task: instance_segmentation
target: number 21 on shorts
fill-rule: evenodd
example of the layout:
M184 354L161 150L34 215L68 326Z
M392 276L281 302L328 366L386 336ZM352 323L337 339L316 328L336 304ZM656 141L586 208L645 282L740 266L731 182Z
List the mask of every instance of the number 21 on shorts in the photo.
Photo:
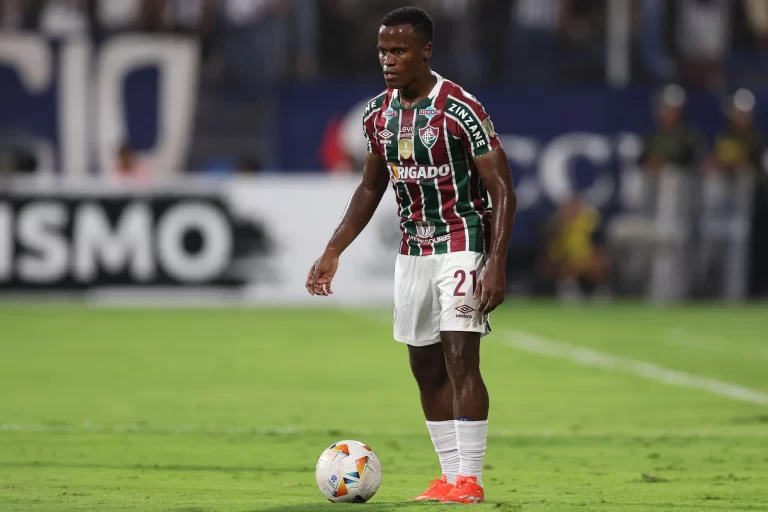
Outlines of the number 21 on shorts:
M466 293L461 290L466 280L466 272L463 270L457 270L454 275L454 278L459 279L458 283L454 291L454 296L466 296ZM473 270L468 273L471 275L472 283L472 287L471 294L475 293L477 283L476 281L477 275L477 270Z

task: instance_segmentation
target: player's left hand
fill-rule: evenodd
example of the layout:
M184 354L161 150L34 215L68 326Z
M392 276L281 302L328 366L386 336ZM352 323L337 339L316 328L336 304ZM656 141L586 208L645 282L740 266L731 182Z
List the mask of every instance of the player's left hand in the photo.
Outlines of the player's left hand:
M477 287L473 296L474 300L480 299L478 310L481 315L488 314L504 301L505 297L505 269L503 263L494 263L489 261L481 272Z

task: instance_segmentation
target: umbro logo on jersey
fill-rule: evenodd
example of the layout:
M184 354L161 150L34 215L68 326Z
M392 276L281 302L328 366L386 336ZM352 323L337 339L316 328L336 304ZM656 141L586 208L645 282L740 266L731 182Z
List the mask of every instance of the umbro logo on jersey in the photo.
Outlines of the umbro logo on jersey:
M384 139L388 139L392 137L394 134L388 130L385 129L379 133L379 136Z

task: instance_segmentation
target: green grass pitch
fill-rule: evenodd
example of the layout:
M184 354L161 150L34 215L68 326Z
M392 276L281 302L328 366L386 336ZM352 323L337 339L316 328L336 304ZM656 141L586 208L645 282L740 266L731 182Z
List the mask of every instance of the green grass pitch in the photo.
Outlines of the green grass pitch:
M415 384L408 369L405 347L391 340L391 319L388 311L321 309L113 309L78 307L32 307L3 305L0 316L0 511L244 511L396 510L452 510L456 507L408 503L440 470L424 425ZM492 398L485 475L487 502L477 510L555 511L768 511L768 307L597 305L562 307L553 304L509 302L491 316L494 333L483 340L482 367ZM314 465L323 448L345 437L364 441L376 451L383 465L383 484L374 499L366 505L334 505L325 501L314 484Z

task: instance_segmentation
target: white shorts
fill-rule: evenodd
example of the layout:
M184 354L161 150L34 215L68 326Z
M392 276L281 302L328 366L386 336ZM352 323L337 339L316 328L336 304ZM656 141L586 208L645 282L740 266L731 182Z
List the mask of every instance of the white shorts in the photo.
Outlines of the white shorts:
M478 315L477 310L480 301L472 298L475 285L485 264L486 258L483 254L468 251L426 256L398 255L395 268L394 321L394 337L397 341L415 346L426 346L440 342L440 331L451 331L479 332L483 336L491 332L487 315Z

